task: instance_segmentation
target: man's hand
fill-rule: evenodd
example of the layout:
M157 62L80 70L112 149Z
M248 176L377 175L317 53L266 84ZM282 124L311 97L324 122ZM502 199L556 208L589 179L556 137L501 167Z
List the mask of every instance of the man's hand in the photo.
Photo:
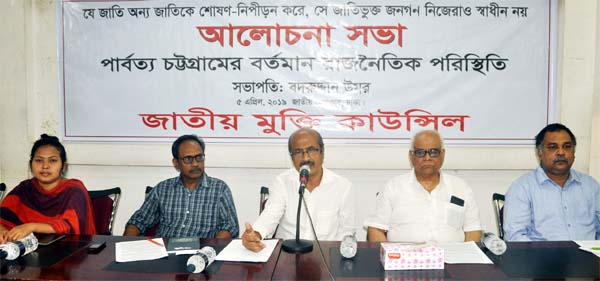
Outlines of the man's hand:
M386 242L387 240L387 235L385 230L369 226L367 230L367 238L368 242Z
M220 238L231 239L232 237L231 233L229 231L225 230L221 230L216 233L215 238Z
M480 242L482 237L482 231L471 231L467 232L463 232L465 233L465 237L464 241L466 242L471 241Z
M128 224L126 227L125 232L124 230L123 236L140 236L141 234L140 230L134 225L132 224Z
M252 226L248 223L245 224L246 229L242 236L242 238L243 246L248 249L254 252L258 252L265 248L265 244L261 242L261 235L257 232L253 230Z

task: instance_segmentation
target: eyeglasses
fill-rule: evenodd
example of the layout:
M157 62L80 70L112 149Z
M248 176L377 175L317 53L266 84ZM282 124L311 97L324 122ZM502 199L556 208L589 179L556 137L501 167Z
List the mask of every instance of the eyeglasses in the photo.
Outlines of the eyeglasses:
M425 149L416 149L411 151L414 156L420 158L426 157L424 156L427 154L428 154L433 158L440 156L441 152L441 149L436 148L432 148L427 150Z
M192 163L194 160L199 163L200 163L204 162L205 158L205 154L201 153L193 156L187 156L179 158L185 163L188 164L192 164Z
M289 154L293 157L300 157L304 155L304 153L307 153L310 157L314 156L319 153L320 153L321 149L316 147L312 147L312 146L305 149L299 149L291 150L293 151Z

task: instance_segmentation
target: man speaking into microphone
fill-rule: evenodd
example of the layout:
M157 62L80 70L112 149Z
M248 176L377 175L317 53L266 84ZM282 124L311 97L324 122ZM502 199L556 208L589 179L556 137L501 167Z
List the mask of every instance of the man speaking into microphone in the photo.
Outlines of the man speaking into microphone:
M272 236L276 230L275 237L283 239L295 239L297 208L301 181L306 180L304 195L304 199L313 223L318 240L341 240L345 234L352 234L355 230L355 203L350 181L323 167L324 153L324 144L321 136L317 131L307 128L301 128L293 133L288 140L288 148L294 167L277 176L270 188L269 197L264 210L253 225L246 223L246 229L242 236L243 245L250 250L257 252L265 247L261 240ZM314 236L306 209L303 204L300 217L300 239L315 240ZM308 169L308 180L303 176Z

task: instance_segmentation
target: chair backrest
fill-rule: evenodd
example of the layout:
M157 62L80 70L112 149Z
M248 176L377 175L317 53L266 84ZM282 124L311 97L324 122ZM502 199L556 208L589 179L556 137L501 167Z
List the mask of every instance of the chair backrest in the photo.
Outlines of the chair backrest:
M3 198L4 194L6 190L6 186L5 183L0 183L0 202Z
M153 237L156 235L158 227L158 224L155 225L145 231L144 236L149 236ZM147 197L152 190L153 188L153 186L146 186L145 193L145 198Z
M494 193L492 197L497 225L498 231L498 236L502 239L504 238L503 223L503 210L505 198L506 197L502 194Z
M119 202L121 191L120 187L117 187L109 189L88 191L92 203L92 207L94 211L95 223L97 233L104 235L112 235L114 223L114 219Z
M152 190L153 188L153 186L146 186L145 193L145 197L147 197Z
M262 213L265 208L266 202L268 201L269 195L269 188L265 186L262 186L260 190L259 212L259 216ZM274 238L276 233L277 233L278 225L273 233L273 235L269 238Z
M264 186L262 186L260 192L259 210L259 214L261 214L264 209L269 196L269 188Z

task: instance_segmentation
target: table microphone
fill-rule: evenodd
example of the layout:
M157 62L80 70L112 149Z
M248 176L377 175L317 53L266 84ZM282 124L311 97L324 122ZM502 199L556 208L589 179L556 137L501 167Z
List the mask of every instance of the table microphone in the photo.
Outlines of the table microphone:
M310 173L310 169L309 165L305 164L300 167L299 172L300 176L299 177L300 184L299 191L299 197L297 213L296 231L296 235L295 239L288 239L282 242L282 248L283 250L289 253L303 253L312 251L313 247L313 243L307 240L300 239L300 218L303 195L307 183L309 178Z
M300 171L299 174L300 174L299 178L300 184L300 188L299 193L303 194L310 175L310 169L309 165L305 164L300 167Z

